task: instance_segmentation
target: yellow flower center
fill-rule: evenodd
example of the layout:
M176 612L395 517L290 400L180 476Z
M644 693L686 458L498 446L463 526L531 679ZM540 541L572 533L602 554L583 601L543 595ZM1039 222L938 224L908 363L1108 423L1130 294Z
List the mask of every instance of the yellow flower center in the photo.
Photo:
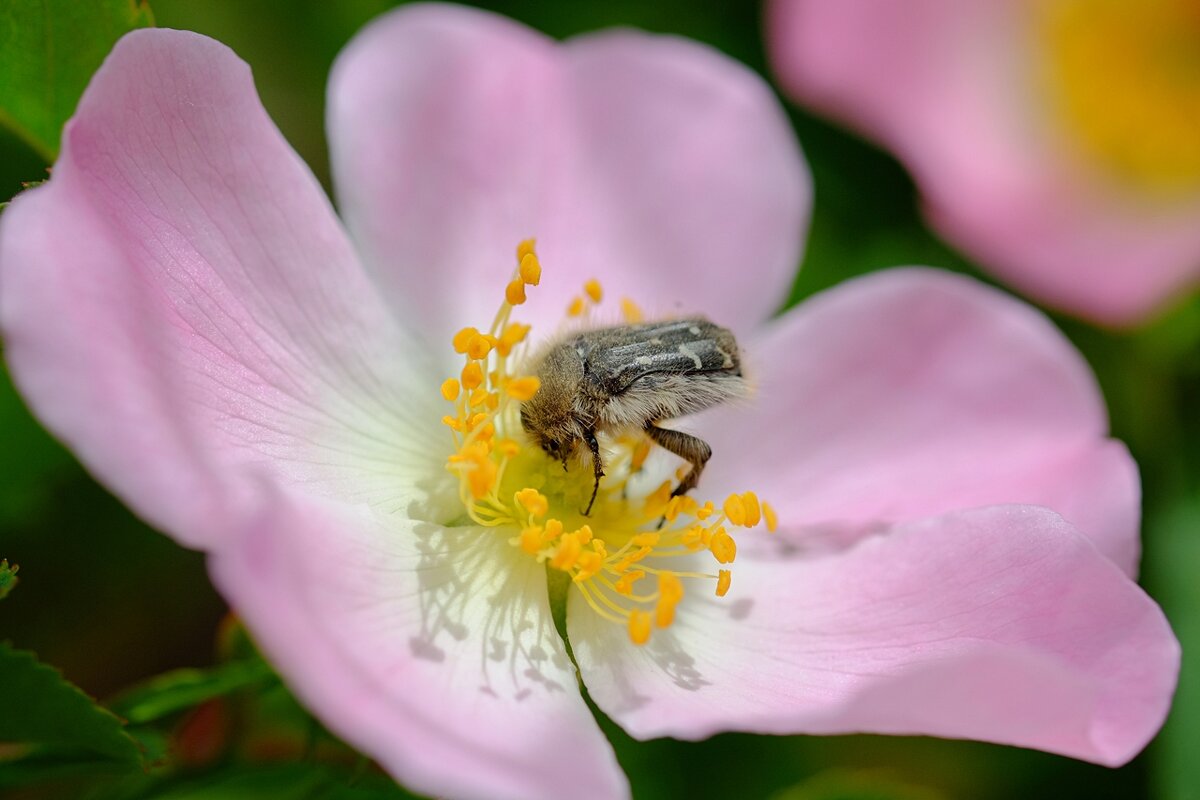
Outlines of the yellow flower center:
M459 480L459 496L470 519L478 525L500 529L513 547L553 569L566 573L593 611L608 620L625 626L634 644L646 644L654 629L672 625L687 582L711 581L716 595L724 597L732 584L730 566L736 558L735 530L761 525L773 532L777 524L774 510L750 491L728 496L720 507L687 496L671 497L672 483L664 482L651 491L638 491L637 481L652 445L642 434L622 436L607 442L604 477L590 516L582 516L594 486L591 469L564 468L527 439L520 423L520 405L539 391L539 378L518 372L525 359L530 326L510 320L513 308L525 302L527 287L540 283L541 267L532 239L517 246L517 267L505 289L505 300L487 331L468 326L453 336L453 349L465 359L459 377L443 381L440 394L455 407L442 421L452 431L454 448L445 465ZM600 283L591 279L567 309L568 316L583 317L604 297ZM707 551L718 567L715 572L669 568L673 560ZM629 323L642 319L637 306L625 298L621 308Z
M1048 97L1061 124L1082 146L1086 154L1120 178L1155 192L1178 193L1200 189L1200 4L1194 0L1051 0L1036 3L1035 23L1042 56L1041 71Z

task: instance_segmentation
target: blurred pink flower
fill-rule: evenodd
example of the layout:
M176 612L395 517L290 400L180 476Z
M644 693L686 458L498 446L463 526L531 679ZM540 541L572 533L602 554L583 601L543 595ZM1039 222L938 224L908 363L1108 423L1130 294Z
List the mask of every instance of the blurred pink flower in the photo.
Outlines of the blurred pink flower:
M696 420L717 451L703 485L707 496L752 487L779 503L779 533L746 533L728 597L685 596L676 623L639 648L570 591L566 620L580 676L601 708L635 736L703 737L715 731L922 733L1021 744L1111 765L1130 760L1162 724L1175 683L1179 649L1160 610L1131 580L1138 554L1138 477L1124 446L1107 438L1105 412L1088 368L1040 314L970 280L915 268L849 282L766 324L792 279L810 201L807 173L783 114L757 76L707 48L674 38L613 31L558 43L488 13L421 5L384 16L351 43L334 68L328 103L333 163L348 235L310 174L261 109L248 68L221 44L188 32L149 29L123 38L85 92L49 184L17 197L0 224L0 315L12 374L37 414L114 493L182 543L209 552L212 577L299 698L332 729L417 791L459 797L622 797L629 786L577 690L577 673L552 622L545 567L509 544L513 532L469 525L445 462L450 449L437 386L455 367L444 337L491 311L513 243L534 232L548 273L522 310L533 323L555 325L572 287L597 274L610 291L712 316L738 329L761 380L755 401Z
M916 179L931 226L983 266L1027 293L1056 307L1106 324L1138 323L1195 284L1200 273L1200 86L1194 55L1200 51L1200 13L1192 0L1154 0L1148 3L979 0L771 0L767 15L767 40L773 63L785 90L806 105L848 123L895 153Z

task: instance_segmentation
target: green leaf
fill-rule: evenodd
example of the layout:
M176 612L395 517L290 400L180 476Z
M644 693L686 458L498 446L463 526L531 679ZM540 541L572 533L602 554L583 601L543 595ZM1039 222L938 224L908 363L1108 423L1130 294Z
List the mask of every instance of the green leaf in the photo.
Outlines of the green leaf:
M128 31L154 24L148 5L137 0L9 0L0 5L0 122L26 141L49 162L58 154L61 127L72 114L87 83L117 40Z
M126 693L113 702L113 709L134 724L142 724L194 706L207 700L245 688L278 680L269 666L260 658L224 664L211 669L180 669L158 676Z
M57 670L39 662L33 654L13 649L8 643L0 643L0 741L70 746L121 761L141 763L141 751L134 739L129 736L116 716L96 703L77 687L67 682Z
M774 795L772 800L943 800L941 794L929 788L914 786L889 775L871 772L831 770Z
M290 800L319 797L329 800L411 800L413 796L384 776L377 775L355 776L329 766L302 763L265 766L237 765L215 773L173 781L153 792L154 800L207 800L214 797L223 800Z
M6 559L0 559L0 599L6 597L19 581L17 574L19 566L14 564L11 567Z
M0 363L0 428L5 434L4 447L0 448L0 526L12 526L34 517L38 511L54 500L56 487L52 476L74 466L74 458L44 430L34 418L17 392L4 366Z
M1186 499L1177 503L1159 518L1150 520L1147 526L1147 579L1153 579L1153 592L1170 620L1184 653L1178 688L1167 722L1154 745L1153 753L1155 796L1167 800L1194 800L1200 797L1200 761L1196 757L1197 743L1200 739L1200 662L1194 656L1200 646L1200 583L1196 579L1197 566L1200 562L1200 501Z

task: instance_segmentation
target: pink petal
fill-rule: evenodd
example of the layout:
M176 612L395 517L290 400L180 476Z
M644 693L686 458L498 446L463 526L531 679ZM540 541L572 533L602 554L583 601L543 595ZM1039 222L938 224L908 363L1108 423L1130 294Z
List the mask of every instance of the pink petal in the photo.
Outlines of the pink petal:
M897 269L851 281L809 300L775 323L761 339L747 342L758 395L744 407L723 408L695 423L715 451L701 488L710 497L751 488L776 505L785 527L871 528L960 509L1002 503L1048 505L1076 525L1129 575L1137 571L1140 493L1136 467L1123 445L1107 438L1106 412L1093 376L1075 349L1040 313L970 279L925 269Z
M124 37L94 78L64 136L63 152L48 185L21 195L4 214L0 235L1 318L8 360L18 386L42 421L69 445L92 471L140 514L188 545L202 546L226 535L249 488L240 471L251 464L287 482L304 481L315 491L340 491L361 500L401 503L414 480L411 462L428 460L432 433L423 420L438 418L408 386L434 378L386 313L314 178L276 130L257 99L248 68L222 44L188 32L149 29Z
M1140 319L1197 279L1200 262L1200 203L1193 196L1170 201L1150 198L1115 182L1078 157L1045 114L1030 73L1033 28L1026 5L992 0L920 0L901 4L878 0L776 0L769 5L767 33L772 57L783 84L795 98L856 127L894 152L912 172L922 190L932 224L953 243L1020 288L1059 307L1106 322L1127 323Z
M622 726L640 739L666 735L697 739L728 728L777 734L871 732L969 738L1035 748L1114 766L1136 756L1163 723L1176 684L1180 648L1159 608L1069 524L1048 510L1009 505L953 514L903 525L832 557L736 562L731 593L722 600L693 593L680 606L673 627L656 633L645 648L630 646L623 631L573 602L567 616L572 647L593 700Z
M620 798L629 790L611 749L581 698L574 670L550 615L544 567L507 544L505 532L473 527L448 528L281 494L237 539L217 549L209 561L212 576L301 701L341 737L379 761L396 779L417 792L460 798Z
M810 203L809 176L785 116L766 85L754 73L709 48L679 39L622 31L584 37L562 45L496 15L452 6L417 6L386 14L357 37L340 57L331 80L329 126L340 205L365 258L391 289L396 304L436 338L461 325L490 321L514 262L513 249L518 240L535 235L546 271L541 286L531 290L527 318L557 321L586 278L599 278L611 299L629 296L653 312L703 311L726 324L747 327L776 309L797 267Z

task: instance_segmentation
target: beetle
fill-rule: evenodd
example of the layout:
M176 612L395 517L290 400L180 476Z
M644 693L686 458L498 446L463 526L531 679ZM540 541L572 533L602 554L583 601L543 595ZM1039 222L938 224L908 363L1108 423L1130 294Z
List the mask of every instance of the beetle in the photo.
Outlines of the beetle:
M589 515L596 498L604 467L596 434L618 435L641 430L661 447L687 461L691 466L671 495L683 495L696 486L713 450L704 440L681 431L660 427L663 421L697 412L749 394L739 347L733 333L700 316L683 319L606 327L571 333L545 346L534 358L532 367L541 384L535 395L521 405L521 422L524 429L550 457L562 460L564 470L580 445L585 444L593 461L594 487L584 515Z

